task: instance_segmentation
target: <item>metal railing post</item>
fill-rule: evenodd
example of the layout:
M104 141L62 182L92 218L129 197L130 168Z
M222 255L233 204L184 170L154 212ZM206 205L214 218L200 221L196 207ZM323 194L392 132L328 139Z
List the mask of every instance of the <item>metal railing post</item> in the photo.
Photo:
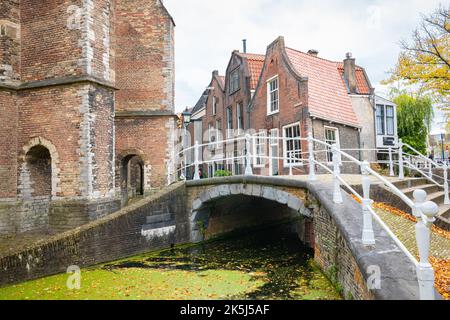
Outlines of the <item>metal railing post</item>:
M362 179L363 195L362 203L363 223L363 229L362 240L363 244L367 246L375 244L375 240L373 228L373 219L371 214L370 209L374 201L370 199L370 191L371 183L368 168L370 168L370 165L368 161L363 161L361 164Z
M309 176L308 180L311 181L315 181L316 179L315 171L314 152L314 147L313 136L311 132L309 132L308 135L308 141L309 161Z
M426 163L428 163L429 175L429 176L432 180L433 176L433 172L432 171L433 167L432 163L427 161Z
M404 174L403 157L403 144L402 139L399 139L399 149L398 153L399 161L399 179L402 180L404 179Z
M415 205L412 211L412 212L415 217L419 219L422 217L420 208L422 204L426 202L427 194L427 192L421 189L416 189L413 194L414 202Z
M246 162L245 175L253 175L253 172L251 164L251 154L250 150L251 146L251 136L248 134L246 134Z
M429 201L416 206L425 217L421 217L417 219L418 221L415 227L416 233L416 240L420 257L420 261L416 270L419 284L420 300L435 300L434 275L434 271L429 261L431 230L431 226L432 226L439 209L437 205L433 202Z
M449 191L448 176L448 164L444 163L443 167L444 173L443 171L444 185L444 191L445 195L444 202L445 205L450 205Z
M289 176L292 176L293 174L293 152L292 150L289 154L288 160L289 162Z
M195 166L194 180L200 180L199 169L199 145L198 141L195 142L194 153L194 161Z
M343 203L342 195L341 193L340 182L338 178L340 174L340 165L339 154L337 144L333 144L332 146L333 162L333 201L335 204L339 204Z
M390 146L389 149L389 161L390 171L390 175L391 177L395 176L394 169L393 156L392 152L392 148Z

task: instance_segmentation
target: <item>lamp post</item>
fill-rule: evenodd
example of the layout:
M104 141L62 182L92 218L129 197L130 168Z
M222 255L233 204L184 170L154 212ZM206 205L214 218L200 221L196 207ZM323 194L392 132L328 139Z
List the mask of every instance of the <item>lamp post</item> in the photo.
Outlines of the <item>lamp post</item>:
M441 135L441 143L442 159L442 163L445 164L446 162L445 155L444 140L444 136L445 138L444 132L441 132L440 137Z
M186 150L188 146L187 136L187 127L191 121L191 117L192 115L187 108L186 109L182 114L184 131L183 146L183 150ZM187 155L185 151L183 152L184 156L184 174L186 180L187 178Z

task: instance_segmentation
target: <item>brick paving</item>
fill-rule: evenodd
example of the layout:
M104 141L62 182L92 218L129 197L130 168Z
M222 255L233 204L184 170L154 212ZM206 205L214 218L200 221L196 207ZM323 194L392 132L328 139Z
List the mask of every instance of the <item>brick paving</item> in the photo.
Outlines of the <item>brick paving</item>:
M415 223L400 216L394 214L388 211L377 208L375 210L380 217L388 226L392 231L414 256L418 257L418 252L415 235ZM450 240L436 233L432 233L430 255L438 259L450 259Z

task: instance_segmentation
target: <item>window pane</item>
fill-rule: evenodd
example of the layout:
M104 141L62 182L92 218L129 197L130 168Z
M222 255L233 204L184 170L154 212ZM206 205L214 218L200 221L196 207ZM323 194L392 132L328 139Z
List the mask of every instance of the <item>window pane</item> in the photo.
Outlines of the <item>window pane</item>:
M377 105L376 114L376 121L377 133L378 135L382 135L385 134L385 125L384 110L384 106L382 105Z
M392 106L386 106L386 127L387 135L394 135L394 110Z

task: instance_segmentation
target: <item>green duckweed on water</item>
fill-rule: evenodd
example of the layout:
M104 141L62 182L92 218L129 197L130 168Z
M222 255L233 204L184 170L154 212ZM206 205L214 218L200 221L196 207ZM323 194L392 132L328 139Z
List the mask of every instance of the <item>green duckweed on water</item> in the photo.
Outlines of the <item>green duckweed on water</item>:
M335 300L341 298L331 283L315 265L312 261L312 253L302 246L294 234L279 233L275 228L233 238L190 247L176 248L152 253L90 268L81 270L81 288L77 290L69 290L66 285L68 274L56 275L7 287L0 288L0 300L16 299L45 300L104 300L131 299L161 300L238 299L298 300Z

